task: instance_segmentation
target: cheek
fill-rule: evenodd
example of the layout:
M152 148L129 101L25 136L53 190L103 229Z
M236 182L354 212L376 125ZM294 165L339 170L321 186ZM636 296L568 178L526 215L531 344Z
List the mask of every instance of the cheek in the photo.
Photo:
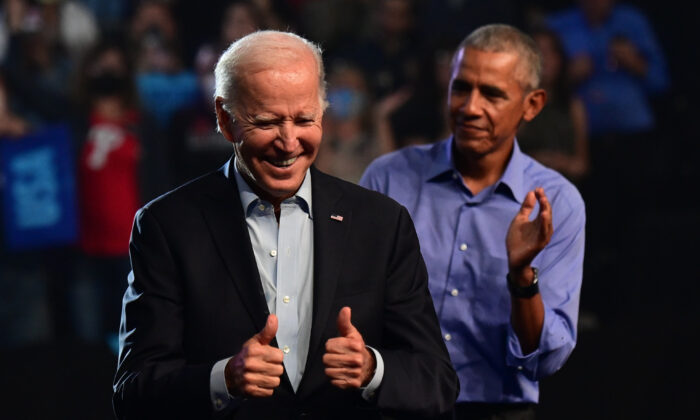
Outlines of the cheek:
M264 154L266 153L267 149L272 147L275 136L272 129L268 131L262 130L253 130L244 134L243 139L238 145L239 150L245 159L249 160L261 159Z
M322 139L322 130L320 126L314 126L304 130L299 136L302 146L307 152L312 153L316 152L320 146Z

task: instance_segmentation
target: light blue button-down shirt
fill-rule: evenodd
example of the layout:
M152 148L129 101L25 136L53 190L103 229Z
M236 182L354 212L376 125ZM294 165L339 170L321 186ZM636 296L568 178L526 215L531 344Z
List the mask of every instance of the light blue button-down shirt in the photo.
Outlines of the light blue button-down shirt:
M269 311L278 316L277 344L284 353L284 366L295 392L303 375L308 354L312 321L313 295L313 254L314 256L311 177L308 169L303 182L296 194L282 202L279 223L275 217L273 205L257 196L240 174L234 161L233 170L227 165L225 175L235 177L242 205L245 211L248 230ZM224 409L230 401L225 383L224 368L229 359L225 359L216 363L212 371L210 383L210 394L216 411ZM383 377L383 359L375 349L368 347L374 353L377 364L375 375L362 393L363 398L371 400Z
M277 315L279 323L276 337L279 348L284 351L284 366L293 388L296 391L304 371L309 345L312 320L313 294L313 238L311 177L308 171L297 193L281 203L279 223L276 218L272 204L259 198L244 180L236 168L235 175L243 207L246 213L246 222L269 311Z
M582 276L585 211L580 194L564 177L536 162L521 152L516 142L509 162L500 180L475 195L470 192L453 163L452 139L433 144L406 148L380 158L371 164L359 184L389 195L406 207L414 221L429 275L429 285L448 351L461 383L458 402L517 403L538 401L538 379L553 373L564 364L576 344L576 325ZM508 267L505 240L508 228L527 193L536 187L543 187L552 205L554 233L549 244L532 262L539 270L540 289L545 308L544 324L538 348L530 354L523 354L510 322L510 298L506 283Z

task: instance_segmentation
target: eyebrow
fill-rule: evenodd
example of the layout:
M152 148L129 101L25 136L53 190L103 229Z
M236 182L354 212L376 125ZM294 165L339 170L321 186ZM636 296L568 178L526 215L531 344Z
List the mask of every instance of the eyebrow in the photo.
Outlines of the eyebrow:
M488 84L481 84L476 87L483 93L490 96L494 96L503 98L507 98L508 96L506 92L500 88L496 86ZM452 83L452 88L454 89L463 90L467 88L473 88L473 84L461 79L454 79Z
M272 114L260 114L252 116L252 123L276 123L284 120L285 118ZM292 117L292 119L316 120L316 113L312 112L306 113L301 113Z
M253 115L252 118L253 122L258 123L269 123L278 121L281 119L277 116L268 114L260 114L256 115Z

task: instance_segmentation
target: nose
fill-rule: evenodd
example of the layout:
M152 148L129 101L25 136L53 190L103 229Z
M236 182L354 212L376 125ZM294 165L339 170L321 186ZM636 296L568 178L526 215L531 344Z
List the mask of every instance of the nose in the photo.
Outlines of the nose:
M469 116L473 116L475 117L480 115L482 110L481 103L483 99L479 93L477 89L474 89L464 97L464 101L461 106L460 110L464 115Z
M286 153L290 153L294 151L297 147L299 143L297 128L292 121L286 121L279 126L279 134L276 143L279 148Z

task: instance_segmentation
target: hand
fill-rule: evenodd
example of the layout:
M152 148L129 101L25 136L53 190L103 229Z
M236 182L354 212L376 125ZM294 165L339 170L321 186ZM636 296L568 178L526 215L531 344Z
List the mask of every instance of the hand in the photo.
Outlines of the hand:
M589 78L593 72L593 61L590 56L586 55L578 55L570 60L569 65L569 76L572 82L575 84L581 83Z
M228 361L225 370L226 385L231 395L241 395L257 397L271 396L274 390L280 383L280 377L283 372L283 352L279 349L269 345L276 333L278 325L277 317L272 314L268 316L264 329L244 343L240 352Z
M369 383L376 367L376 362L373 356L366 347L361 334L351 323L351 307L343 307L338 315L337 322L339 337L329 339L326 343L326 352L323 357L326 375L330 378L332 384L342 389L359 388Z
M519 211L512 221L507 234L506 241L509 269L514 274L521 272L530 265L535 256L549 243L553 232L551 206L542 188L538 188L528 192ZM529 221L530 215L534 208L537 199L540 206L538 215L533 221Z
M632 72L642 75L646 73L647 66L647 62L641 55L635 45L627 39L622 37L617 37L610 42L609 49L610 59L615 65Z

